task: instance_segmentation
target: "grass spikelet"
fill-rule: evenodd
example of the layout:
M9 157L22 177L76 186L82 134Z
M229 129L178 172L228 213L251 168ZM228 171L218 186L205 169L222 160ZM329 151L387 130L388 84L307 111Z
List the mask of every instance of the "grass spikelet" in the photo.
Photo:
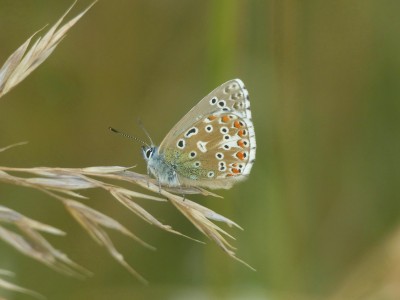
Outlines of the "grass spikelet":
M59 27L64 18L76 3L76 0L73 4L57 22L41 37L39 36L32 46L28 49L29 45L36 34L35 33L30 37L13 53L8 58L0 70L0 97L6 94L23 80L33 71L46 60L65 36L69 29L74 26L77 21L94 5L95 1L85 10L62 26Z

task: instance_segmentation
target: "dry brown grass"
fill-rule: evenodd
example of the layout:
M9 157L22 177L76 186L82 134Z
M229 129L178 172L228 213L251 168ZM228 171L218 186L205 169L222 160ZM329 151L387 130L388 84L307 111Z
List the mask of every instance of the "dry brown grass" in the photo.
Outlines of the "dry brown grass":
M31 168L17 168L0 166L0 183L36 189L58 200L90 236L100 245L106 248L112 257L138 279L144 283L148 282L126 262L123 256L115 247L105 229L112 229L133 239L143 246L151 249L155 249L136 236L116 220L78 201L87 198L80 193L93 188L102 189L128 209L148 223L168 232L183 236L180 232L156 219L152 214L137 203L135 199L140 198L152 201L168 201L175 207L202 233L221 247L221 249L231 257L252 269L248 264L236 257L234 249L225 238L234 238L212 221L218 221L226 224L231 227L240 228L237 224L225 217L180 195L185 194L198 193L214 196L216 195L202 189L186 188L175 190L167 190L159 187L155 180L144 175L133 172L128 168L116 166L103 166L83 168L53 168L49 167ZM90 272L75 263L62 251L53 247L42 234L64 235L65 233L58 229L25 216L9 208L0 205L0 238L18 251L58 271L68 275L81 277L89 276ZM32 39L37 33L32 36L11 55L0 70L0 98L8 92L24 79L43 62L54 50L71 27L89 10L94 3L84 11L60 27L61 22L72 7L41 37L37 38L35 42L29 47ZM42 297L35 292L16 286L5 280L0 278L0 288L26 293L38 297ZM110 179L114 182L128 182L132 184L132 189L109 183ZM134 190L137 185L157 195L144 194ZM0 153L18 145L27 144L23 142L5 147L0 149ZM0 270L0 276L10 275L10 272Z

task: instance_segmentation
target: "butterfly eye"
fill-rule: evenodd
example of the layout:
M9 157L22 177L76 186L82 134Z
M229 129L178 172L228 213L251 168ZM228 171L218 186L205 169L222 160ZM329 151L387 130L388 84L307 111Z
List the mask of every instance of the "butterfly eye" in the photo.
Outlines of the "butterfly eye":
M210 104L213 105L215 105L217 103L218 99L215 97L214 97L210 100Z
M150 147L150 149L146 150L145 155L148 160L152 155L153 151Z
M185 145L185 141L183 139L179 139L177 143L177 147L181 149L184 149Z

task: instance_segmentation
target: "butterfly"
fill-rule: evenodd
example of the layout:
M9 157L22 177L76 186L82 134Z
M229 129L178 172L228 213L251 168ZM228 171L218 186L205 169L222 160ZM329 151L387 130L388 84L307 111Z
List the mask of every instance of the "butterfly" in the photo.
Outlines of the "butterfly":
M198 187L214 189L230 189L234 183L247 179L254 162L256 154L256 141L253 123L251 117L249 95L241 79L233 79L218 87L205 97L184 116L169 132L159 146L147 145L142 147L142 153L147 165L148 172L155 177L161 186L174 187Z
M255 161L256 143L254 128L251 116L249 96L246 88L240 79L235 79L227 82L218 87L205 97L184 116L169 132L159 146L151 145L142 146L142 153L147 165L148 173L155 177L159 185L171 188L180 187L218 189L222 188L229 189L234 184L247 178Z

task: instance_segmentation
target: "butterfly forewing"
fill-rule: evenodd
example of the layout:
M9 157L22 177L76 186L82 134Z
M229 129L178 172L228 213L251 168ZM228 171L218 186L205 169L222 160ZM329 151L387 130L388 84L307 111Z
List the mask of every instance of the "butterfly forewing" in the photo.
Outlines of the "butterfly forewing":
M165 160L175 167L180 183L186 186L199 186L213 188L229 188L237 181L244 180L249 173L255 158L256 143L253 125L251 119L250 104L247 91L241 80L235 79L225 83L213 91L203 99L187 114L177 124L168 134L159 148L159 153L165 155Z
M219 112L224 112L231 111L240 116L246 118L251 119L250 104L247 90L240 79L233 79L223 84L215 89L205 97L184 116L169 132L164 139L159 148L161 152L163 148L169 148L176 140L177 136L181 134L191 127L193 123L198 121L209 115Z

